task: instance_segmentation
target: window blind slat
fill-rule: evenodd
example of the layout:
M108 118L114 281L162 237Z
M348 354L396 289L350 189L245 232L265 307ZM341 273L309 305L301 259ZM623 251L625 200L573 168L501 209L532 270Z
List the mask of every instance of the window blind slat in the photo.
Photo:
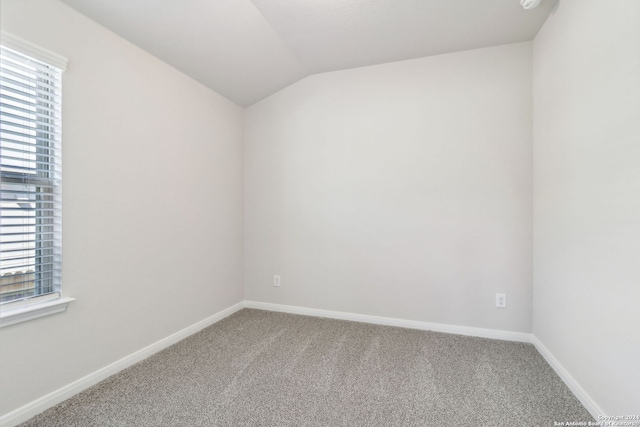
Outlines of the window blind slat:
M9 257L5 258L3 257L1 262L5 262L9 263L13 262L22 261L26 259L47 260L48 263L52 257L52 255L37 255L39 256L32 257L28 257L24 256L16 257L9 258Z
M55 81L51 85L50 75L44 76L30 75L13 71L5 67L0 73L3 80L7 85L17 85L29 90L37 90L43 92L54 93L59 92L61 88L55 85Z
M46 128L56 127L48 124L39 124L27 119L23 119L18 122L6 120L0 120L0 126L2 126L2 131L13 128L13 132L20 132L20 130L28 131L23 134L30 135L36 132L41 137L47 137L47 139L51 138L56 135L60 135L60 132L50 129L43 129Z
M16 122L18 123L23 122L27 120L31 121L37 125L42 126L50 126L48 127L56 126L52 122L49 116L45 119L35 115L34 113L29 113L29 117L25 117L25 115L21 115L13 114L7 111L3 111L2 116L10 121Z
M42 148L44 149L51 148L43 144L51 140L43 135L31 135L20 132L14 131L7 129L0 129L0 135L2 135L1 139L5 139L7 135L11 135L35 140L38 143L43 145ZM11 142L14 144L20 144L26 146L33 146L33 143L21 142Z
M25 106L21 104L20 105L16 105L4 102L0 102L0 111L4 112L8 110L19 112L30 115L34 115L38 112L34 110L42 107L37 107L32 109L30 108L25 108ZM43 118L36 118L36 120L41 119L59 118L60 114L60 110L52 109L43 110L49 113L49 114ZM0 100L2 99L0 96Z
M9 81L34 81L37 83L37 87L48 90L53 91L60 91L61 89L60 85L56 81L50 80L38 79L34 80L33 78L29 76L29 73L22 72L18 72L18 70L13 70L5 66L0 72L0 76L2 76L4 80ZM0 61L2 60L0 57Z
M13 139L0 137L0 145L3 145L4 147L0 149L4 151L9 151L20 154L27 155L36 154L45 156L52 160L48 163L56 164L56 158L60 156L55 154L57 147L53 146L44 148L45 147L38 147L34 144L17 141ZM16 148L16 146L21 147L25 147L25 149L20 148Z
M55 168L55 163L53 163L46 161L42 161L37 159L28 159L24 157L20 157L10 156L5 154L4 156L3 154L3 159L12 160L12 161L33 163L37 164L50 166L51 168ZM42 155L34 153L33 154L34 157L39 157ZM28 154L31 155L31 153Z
M20 267L24 269L22 273L9 273L14 280L10 285L16 284L15 278L19 278L18 279L35 274L39 274L39 275L43 274L40 270L45 269L45 271L50 271L44 268L55 264L53 263L35 263L35 262L31 264L25 264ZM8 274L3 274L1 275L8 278ZM7 284L0 284L0 286L7 286ZM37 266L37 270L35 270Z
M8 69L14 69L27 76L35 74L43 74L47 76L60 70L55 67L50 66L39 61L33 60L20 53L15 52L9 49L3 48L2 52L0 52L0 57L3 63L3 70Z
M54 101L58 101L59 96L56 92L44 90L38 88L24 83L13 81L5 81L4 84L0 84L0 92L7 92L13 94L14 97L18 97L24 105L38 105L39 102L42 102L46 99L46 102L54 103ZM39 94L46 95L46 98L41 99L35 99L32 97Z
M28 252L32 252L36 250L37 249L31 248L33 249L20 249L8 250L4 250L1 252L5 253L9 253ZM53 246L50 247L53 248ZM42 250L40 249L39 249L37 250Z
M48 103L43 99L40 104L32 103L24 103L21 99L10 96L11 95L2 94L3 104L5 104L9 107L15 105L24 109L25 108L29 111L36 112L34 113L44 114L48 112L54 115L59 114L59 110L54 103L49 103L52 105L47 105Z

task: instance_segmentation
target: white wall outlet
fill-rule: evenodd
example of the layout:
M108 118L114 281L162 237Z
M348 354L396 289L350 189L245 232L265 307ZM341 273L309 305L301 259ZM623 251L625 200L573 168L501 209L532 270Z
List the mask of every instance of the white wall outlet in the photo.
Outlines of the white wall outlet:
M502 293L496 293L496 307L499 308L507 308L507 295Z
M274 275L273 278L273 286L280 287L281 281L280 275Z

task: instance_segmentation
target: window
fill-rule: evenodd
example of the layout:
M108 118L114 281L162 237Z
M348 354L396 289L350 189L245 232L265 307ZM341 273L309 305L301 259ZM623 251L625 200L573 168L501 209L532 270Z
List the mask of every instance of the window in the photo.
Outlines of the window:
M32 45L3 33L0 49L0 309L12 308L60 298L61 284L61 78L64 67L53 65L41 59L42 55L29 55L38 49ZM15 48L17 44L27 49Z

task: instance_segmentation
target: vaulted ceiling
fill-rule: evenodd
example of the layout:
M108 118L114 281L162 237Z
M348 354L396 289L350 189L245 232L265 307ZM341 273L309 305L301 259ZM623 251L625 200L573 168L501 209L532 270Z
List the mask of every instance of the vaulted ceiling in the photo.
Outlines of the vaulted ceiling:
M532 40L558 0L546 0L536 9L524 10L517 0L108 0L63 0L72 7L243 107L254 103L307 76L317 73L364 66L446 53Z

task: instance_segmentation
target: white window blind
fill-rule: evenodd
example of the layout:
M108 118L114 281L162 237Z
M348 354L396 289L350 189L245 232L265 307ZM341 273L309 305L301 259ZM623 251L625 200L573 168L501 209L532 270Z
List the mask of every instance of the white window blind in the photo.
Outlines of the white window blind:
M46 296L59 297L61 282L61 69L2 45L0 49L0 284L0 301L2 305L32 298L39 300Z

